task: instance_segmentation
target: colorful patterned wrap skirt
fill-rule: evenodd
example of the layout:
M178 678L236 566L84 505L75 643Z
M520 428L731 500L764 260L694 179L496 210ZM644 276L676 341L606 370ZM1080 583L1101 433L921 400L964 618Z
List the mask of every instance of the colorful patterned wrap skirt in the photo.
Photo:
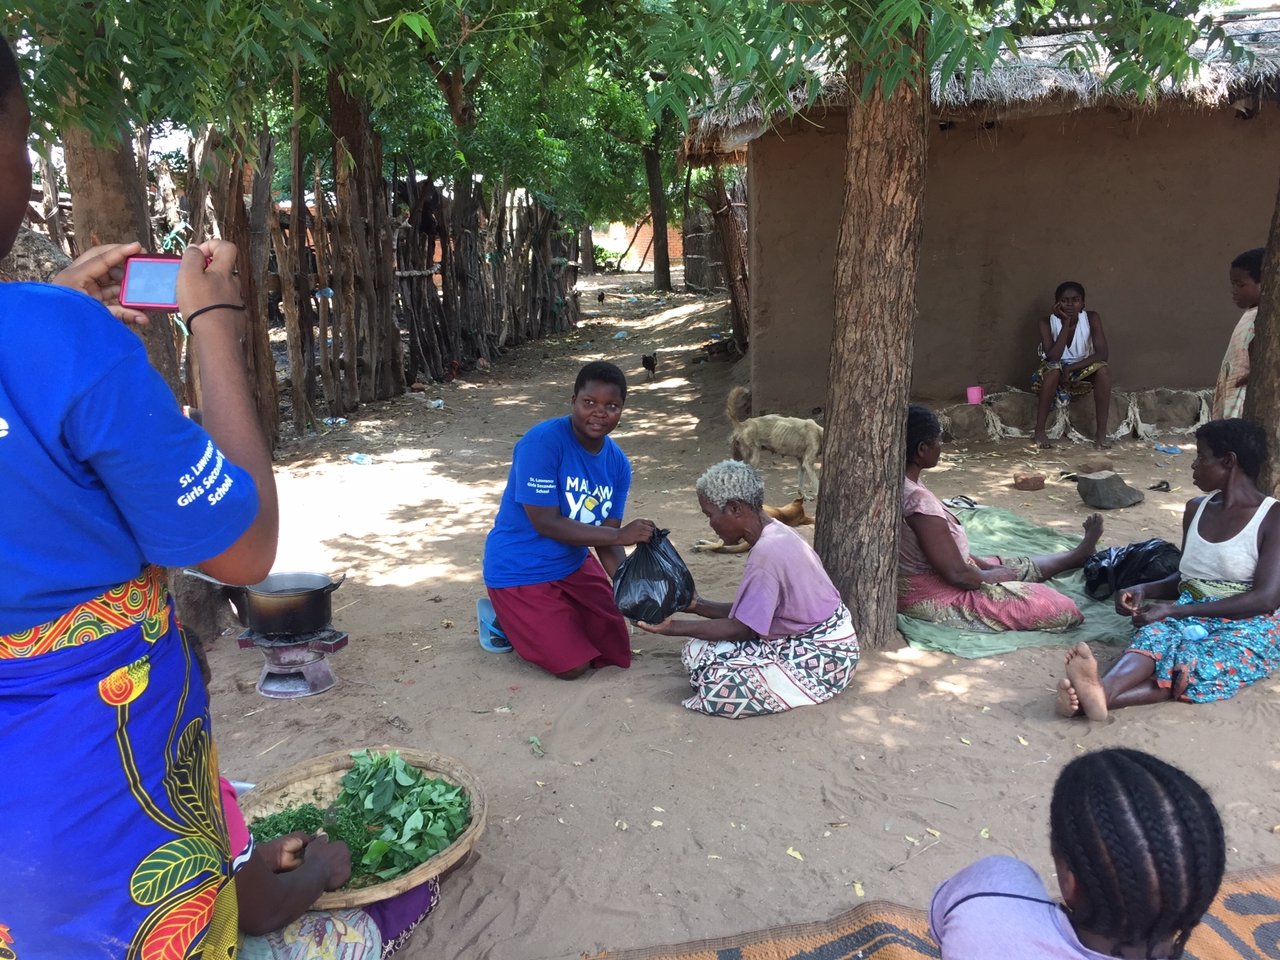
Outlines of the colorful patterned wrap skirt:
M1073 398L1081 397L1091 392L1093 388L1091 378L1102 368L1108 366L1106 360L1089 365L1079 370L1063 374L1060 378L1055 391L1055 403L1061 406L1068 405ZM1044 380L1049 370L1054 369L1061 370L1067 365L1060 361L1047 361L1042 359L1039 367L1031 378L1032 392L1039 394Z
M0 926L8 955L21 960L83 960L91 958L224 960L235 956L238 918L205 693L196 661L174 618L162 572L152 567L137 579L81 605L48 625L0 638L0 766L7 783L0 795Z
M842 691L854 677L860 655L858 642L849 611L842 603L828 620L807 632L774 640L724 641L689 640L682 651L682 662L689 672L695 695L682 702L685 707L715 716L736 718L784 712L797 707L824 702Z
M953 587L934 572L899 577L897 610L901 614L915 619L961 630L976 632L1029 631L1062 632L1083 624L1084 616L1071 598L1041 583L1042 575L1034 561L1024 557L988 557L985 562L1011 567L1018 572L1018 580L984 585L974 591Z
M1155 680L1163 688L1187 685L1177 699L1198 703L1229 699L1243 688L1267 677L1280 668L1280 616L1272 615L1242 619L1228 619L1201 617L1167 618L1140 628L1135 634L1128 651L1143 654L1155 660ZM1249 585L1214 581L1184 581L1177 604L1184 605L1205 603L1249 589Z

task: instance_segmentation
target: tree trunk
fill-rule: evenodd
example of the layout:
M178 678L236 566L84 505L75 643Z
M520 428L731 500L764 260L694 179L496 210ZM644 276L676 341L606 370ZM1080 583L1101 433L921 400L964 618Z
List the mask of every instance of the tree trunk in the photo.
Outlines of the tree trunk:
M98 244L140 241L146 250L153 248L147 199L142 187L132 141L126 134L123 142L109 147L96 147L88 130L73 128L62 132L66 173L71 190L77 244L81 253ZM150 323L140 331L146 346L149 360L177 397L183 396L173 325L167 313L150 311Z
M915 90L903 82L887 101L878 83L863 101L854 100L849 109L844 201L835 268L835 320L830 368L821 498L814 545L850 610L863 647L880 648L891 642L896 626L896 572L904 470L905 424L911 377L916 278L922 223L927 148L928 76L918 78ZM849 90L862 91L866 74L856 65L850 69Z
M1261 286L1262 292L1255 324L1255 336L1250 349L1250 373L1242 416L1262 426L1266 433L1269 456L1258 478L1258 487L1264 494L1280 497L1280 193L1278 193L1262 268Z
M312 307L313 297L311 286L311 254L308 238L309 213L306 201L305 155L302 148L299 117L301 110L300 78L296 57L293 72L293 99L295 116L290 133L291 161L291 209L289 242L293 249L293 262L296 272L295 290L297 309L296 319L302 378L301 384L295 379L293 389L295 424L299 436L305 436L308 429L319 430L314 421L313 405L316 394L315 349L315 331ZM300 391L305 400L301 408L296 402ZM298 416L300 410L306 411L307 419L300 422ZM291 370L291 377L298 373Z
M250 209L246 212L242 194L236 193L237 204L228 206L228 236L238 247L237 267L248 312L246 316L246 360L257 416L265 437L273 449L279 438L280 427L276 367L269 336L268 295L266 284L270 239L267 221L273 168L274 139L266 130L259 133L257 146L258 166L253 175ZM243 152L233 174L238 190L243 191Z
M667 239L667 226L668 220L665 187L662 175L660 146L664 127L660 124L655 124L651 140L642 150L645 167L653 223L654 289L660 291L672 291L672 287Z
M592 226L586 223L580 230L579 243L579 249L580 275L585 276L593 276L596 272L596 264L594 254L594 244Z
M308 366L303 350L303 337L299 328L300 320L299 302L302 298L296 284L299 273L296 248L292 242L294 231L303 229L296 212L290 214L290 236L287 240L282 229L277 208L272 204L269 210L269 222L274 245L281 288L281 309L285 319L291 387L292 420L296 437L305 437L315 418L311 405L311 398L306 389Z
M58 173L52 162L41 156L36 156L35 165L41 181L44 192L44 201L45 221L51 238L60 250L74 259L76 255L74 246L69 240L62 219Z
M733 338L740 352L745 352L749 343L750 317L750 305L747 262L748 252L746 233L730 198L719 162L714 162L711 184L713 204L709 204L716 226L730 297Z

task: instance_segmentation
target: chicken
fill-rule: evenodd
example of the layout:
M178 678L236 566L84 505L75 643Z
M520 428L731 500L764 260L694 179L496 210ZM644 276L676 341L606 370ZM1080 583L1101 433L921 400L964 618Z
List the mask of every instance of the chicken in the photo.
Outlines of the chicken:
M448 367L445 373L445 382L451 382L457 379L461 379L459 372L459 363L457 360L449 361Z
M650 381L654 380L656 376L656 368L657 356L656 352L651 355L642 355L642 365L648 373L647 379Z
M597 302L603 304L605 300L605 295L604 291L600 291L597 296Z

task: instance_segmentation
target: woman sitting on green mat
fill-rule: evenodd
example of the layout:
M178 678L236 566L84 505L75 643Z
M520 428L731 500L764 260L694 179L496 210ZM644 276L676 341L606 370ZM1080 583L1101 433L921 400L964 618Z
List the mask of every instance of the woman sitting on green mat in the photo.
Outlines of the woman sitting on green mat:
M1095 513L1084 522L1084 539L1074 550L1046 556L977 558L971 555L966 532L956 517L921 482L921 471L935 467L940 459L942 430L938 419L926 406L910 405L907 428L907 457L899 561L898 612L909 617L967 631L996 632L1011 630L1061 632L1078 626L1085 619L1073 600L1040 582L1082 565L1094 553L1103 529L1103 519Z
M1196 430L1197 455L1192 464L1193 483L1209 495L1190 499L1183 514L1184 540L1179 571L1166 579L1116 591L1116 612L1130 616L1137 631L1128 649L1100 679L1096 660L1087 644L1079 643L1067 653L1066 676L1059 681L1056 710L1065 717L1085 713L1091 720L1105 720L1110 709L1170 701L1201 702L1228 699L1241 689L1280 670L1280 513L1275 499L1259 491L1255 481L1268 452L1263 428L1245 419L1212 420Z

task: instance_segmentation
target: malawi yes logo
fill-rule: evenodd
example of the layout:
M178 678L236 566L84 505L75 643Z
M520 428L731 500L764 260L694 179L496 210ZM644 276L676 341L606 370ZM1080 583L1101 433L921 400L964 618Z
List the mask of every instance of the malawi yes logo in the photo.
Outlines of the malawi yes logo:
M612 504L612 487L598 485L593 488L587 480L569 477L565 483L565 494L569 509L569 519L588 524L598 525L604 520L608 519Z

